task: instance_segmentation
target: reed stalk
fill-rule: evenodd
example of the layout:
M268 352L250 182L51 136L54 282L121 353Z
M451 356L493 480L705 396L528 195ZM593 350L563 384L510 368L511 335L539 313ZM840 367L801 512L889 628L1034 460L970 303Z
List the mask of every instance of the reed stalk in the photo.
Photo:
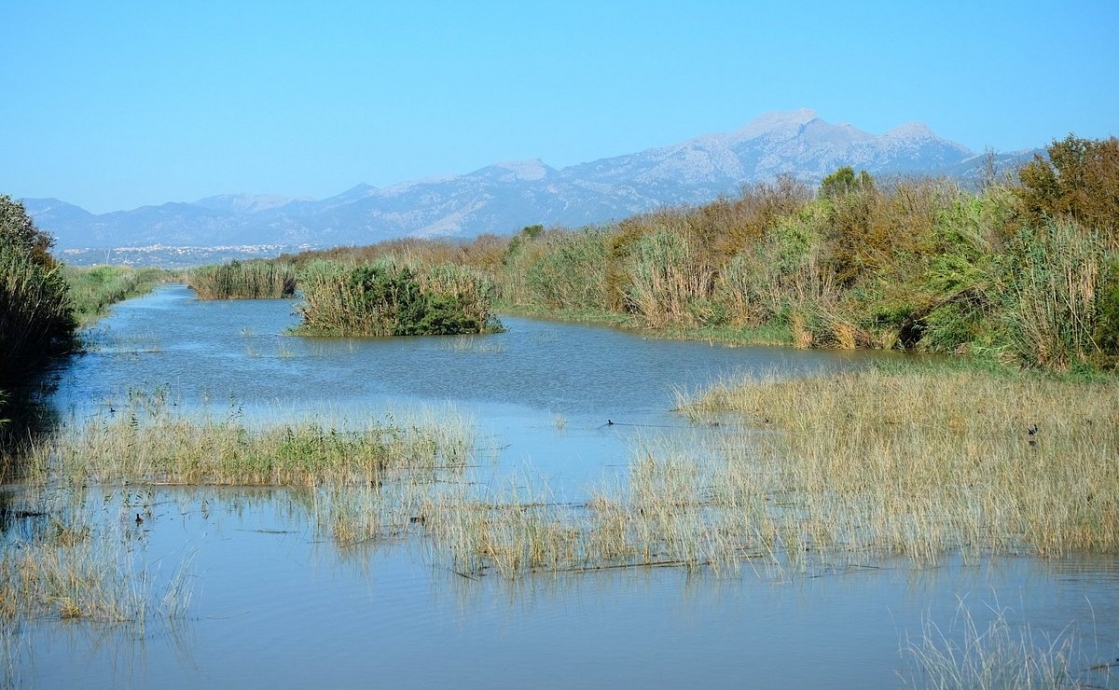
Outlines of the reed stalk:
M192 269L187 274L189 285L200 299L210 300L227 299L277 299L294 296L296 286L296 273L291 264L273 261L255 261L241 262L235 260L228 264L204 266Z

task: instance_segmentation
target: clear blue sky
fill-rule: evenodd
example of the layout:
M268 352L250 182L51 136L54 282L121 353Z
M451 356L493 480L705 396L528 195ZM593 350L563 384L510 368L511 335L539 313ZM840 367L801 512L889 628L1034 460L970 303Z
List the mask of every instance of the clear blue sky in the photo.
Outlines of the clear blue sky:
M493 162L538 157L557 167L664 145L710 132L735 130L766 111L811 108L830 123L847 122L875 134L912 119L974 150L1008 151L1044 145L1069 133L1095 138L1119 134L1119 2L1112 0L865 2L539 1L361 1L193 0L189 2L44 0L6 3L0 35L0 67L5 81L0 102L0 192L17 197L56 197L98 212L240 192L323 198L362 182L381 186L433 175L469 172Z

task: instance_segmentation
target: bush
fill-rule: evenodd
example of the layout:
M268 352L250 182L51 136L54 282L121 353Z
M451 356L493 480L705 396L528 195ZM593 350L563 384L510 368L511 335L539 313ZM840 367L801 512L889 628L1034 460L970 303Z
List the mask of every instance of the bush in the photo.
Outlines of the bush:
M476 334L502 330L500 324L490 313L493 289L492 282L473 269L447 264L430 267L400 263L393 259L381 259L374 262L348 267L335 262L317 261L307 265L299 278L305 301L297 308L304 319L297 332L308 335L359 336L390 336Z
M577 232L551 235L545 240L547 251L538 255L528 267L525 276L525 286L533 302L544 304L554 309L573 310L606 309L606 274L608 255L604 232L596 228L588 228Z
M50 236L36 229L20 203L12 201L10 197L0 195L0 364L0 386L11 387L20 385L52 356L69 350L73 343L75 324L67 285L60 267L47 252L54 242Z
M1038 155L1018 172L1023 186L1015 192L1022 203L1027 223L1036 227L1041 225L1048 219L1072 221L1099 234L1112 250L1119 249L1119 139L1094 140L1082 139L1070 134L1065 140L1052 142L1047 148L1047 158Z

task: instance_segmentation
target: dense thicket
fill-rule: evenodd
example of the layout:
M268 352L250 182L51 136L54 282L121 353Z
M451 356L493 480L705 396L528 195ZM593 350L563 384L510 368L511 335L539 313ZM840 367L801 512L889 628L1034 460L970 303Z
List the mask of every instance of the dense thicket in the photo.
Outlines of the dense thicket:
M421 264L390 258L383 258L368 262L352 263L321 260L310 263L298 275L304 301L298 307L303 320L297 331L303 334L345 336L391 336L477 334L500 330L501 326L491 313L493 285L491 280L475 269L451 264Z
M21 384L50 356L65 350L70 346L75 324L67 286L60 267L49 253L54 239L37 229L21 204L4 195L0 195L0 388L7 388Z

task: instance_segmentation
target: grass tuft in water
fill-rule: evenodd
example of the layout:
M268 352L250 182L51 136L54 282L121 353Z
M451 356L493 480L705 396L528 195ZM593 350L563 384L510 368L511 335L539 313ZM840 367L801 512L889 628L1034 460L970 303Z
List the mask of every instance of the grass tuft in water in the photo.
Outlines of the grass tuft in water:
M363 426L331 425L315 420L285 424L249 425L235 412L223 417L209 415L195 416L175 412L160 395L134 397L124 409L98 414L80 424L69 424L36 446L31 460L42 476L57 475L74 485L93 483L113 485L127 484L310 486L326 482L367 485L382 481L386 474L401 470L434 472L437 468L462 466L467 460L473 443L467 424L453 414L443 415L437 425L433 419L396 420L390 416L382 420L368 420Z
M17 511L6 517L5 539L0 542L0 619L8 626L48 615L62 619L133 625L141 632L149 618L157 614L167 619L184 615L189 598L189 563L182 564L167 591L160 595L155 592L153 573L128 548L127 524L95 524L87 520L86 509L67 494L44 495L35 498L34 509Z
M943 631L932 623L926 622L922 636L904 647L915 667L906 686L919 689L926 688L938 690L1062 690L1091 687L1110 687L1105 680L1103 685L1083 681L1074 675L1073 662L1083 665L1075 652L1072 636L1065 635L1046 643L1038 643L1028 628L1021 630L1014 630L1001 610L985 629L976 623L968 610L961 605L961 614L948 631ZM1088 672L1108 671L1108 666L1104 665Z

